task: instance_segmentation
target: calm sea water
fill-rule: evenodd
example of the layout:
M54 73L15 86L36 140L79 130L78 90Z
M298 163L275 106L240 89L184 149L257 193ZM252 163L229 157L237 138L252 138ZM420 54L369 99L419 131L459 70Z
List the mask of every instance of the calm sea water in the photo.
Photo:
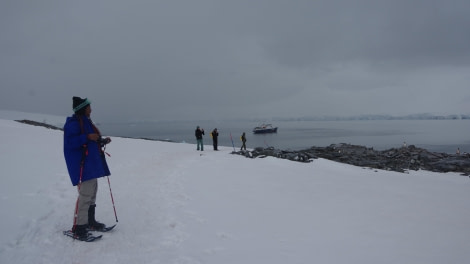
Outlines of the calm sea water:
M431 151L453 153L459 148L462 152L470 152L470 120L372 120L370 121L291 121L273 122L272 124L278 127L278 133L260 135L252 133L252 129L259 124L258 122L244 121L218 121L180 122L182 121L124 124L101 123L100 128L105 135L139 138L145 138L178 142L195 143L194 131L198 125L205 130L204 144L207 150L212 150L212 140L209 133L215 128L219 129L219 146L232 146L232 139L236 150L241 147L240 135L246 131L248 148L272 146L279 149L288 150L297 150L304 149L314 146L322 147L339 143L347 143L366 146L381 150L402 146L405 141L407 145L413 145L427 149Z

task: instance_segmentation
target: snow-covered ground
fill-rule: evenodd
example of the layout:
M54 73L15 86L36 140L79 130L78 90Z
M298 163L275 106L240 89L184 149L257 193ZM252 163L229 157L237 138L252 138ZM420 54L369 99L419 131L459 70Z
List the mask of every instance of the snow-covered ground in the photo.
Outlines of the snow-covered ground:
M75 241L62 235L62 231L71 227L76 193L69 180L62 152L62 132L2 119L0 123L1 214L0 237L0 263L95 263L99 264L132 263L190 264L201 263L227 264L266 263L358 263L362 264L393 263L467 263L470 259L470 179L453 173L443 174L421 171L405 174L360 168L321 159L305 164L272 158L252 159L230 154L233 148L221 147L219 152L212 151L208 141L204 152L195 151L195 144L171 143L133 139L115 138L106 150L112 155L108 159L112 174L109 178L119 221L117 227L98 241L90 243ZM97 219L111 226L115 220L107 178L99 179Z

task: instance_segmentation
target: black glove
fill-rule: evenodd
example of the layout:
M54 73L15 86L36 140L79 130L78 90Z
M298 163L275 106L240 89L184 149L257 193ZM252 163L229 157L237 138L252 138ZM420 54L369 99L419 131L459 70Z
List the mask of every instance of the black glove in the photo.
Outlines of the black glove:
M100 136L97 141L99 145L100 144L102 146L103 146L110 143L111 139L109 138L103 138Z

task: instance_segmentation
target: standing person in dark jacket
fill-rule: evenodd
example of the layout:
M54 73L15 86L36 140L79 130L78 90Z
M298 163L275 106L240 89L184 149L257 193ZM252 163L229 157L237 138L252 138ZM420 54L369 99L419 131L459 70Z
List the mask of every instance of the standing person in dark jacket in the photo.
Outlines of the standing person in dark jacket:
M67 117L64 127L64 155L68 171L72 185L78 187L78 196L75 208L74 221L72 229L75 239L84 240L88 237L88 230L101 230L105 228L105 225L96 221L95 218L96 197L98 185L97 178L110 175L110 171L106 162L102 146L111 142L109 137L103 139L99 131L90 118L91 110L90 102L87 98L73 97L73 107L74 115Z
M197 150L199 150L199 148L202 152L203 150L203 137L202 137L204 134L204 129L201 129L198 125L196 131L195 129L195 134L197 142Z
M246 136L244 131L242 135L240 138L242 142L242 146L240 150L244 150L242 149L246 150L246 143L245 145L246 141Z
M218 134L219 136L218 131L216 127L211 133L211 135L213 142L213 146L214 150L218 151Z

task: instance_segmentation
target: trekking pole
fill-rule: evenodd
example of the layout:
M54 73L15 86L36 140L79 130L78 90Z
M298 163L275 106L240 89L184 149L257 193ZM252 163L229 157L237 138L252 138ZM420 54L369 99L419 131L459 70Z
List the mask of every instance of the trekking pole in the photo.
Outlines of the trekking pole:
M107 176L107 179L110 192L110 195L112 203L115 216L116 224L118 221L118 220L115 206L112 192L111 188L110 179L109 181L109 176ZM108 155L110 157L111 155L105 151L106 149L106 144L107 144L111 141L106 141L104 144L104 148L101 149L102 153L103 153L102 158L103 156L103 160L105 163L105 158L104 154Z
M78 195L77 199L76 204L74 215L73 228L76 226L78 217L78 207L79 203L80 191L82 180L84 166L85 158L87 154L87 147L88 146L84 145L81 147L83 148L82 153L82 158L80 164L80 169L79 182L77 187L78 191Z
M73 227L75 227L77 223L78 213L79 198L80 194L81 180L82 180L83 166L81 166L80 171L80 175L79 182L77 187L78 191L78 196L76 201L76 205L74 214Z
M235 152L235 149L233 140L231 132L230 133L230 137L232 144L234 152Z
M270 147L267 143L265 139L264 141L265 145L269 148Z
M118 220L115 206L112 192L110 183L109 176L107 176L108 184L110 192L111 199L114 211L116 222L117 224Z

